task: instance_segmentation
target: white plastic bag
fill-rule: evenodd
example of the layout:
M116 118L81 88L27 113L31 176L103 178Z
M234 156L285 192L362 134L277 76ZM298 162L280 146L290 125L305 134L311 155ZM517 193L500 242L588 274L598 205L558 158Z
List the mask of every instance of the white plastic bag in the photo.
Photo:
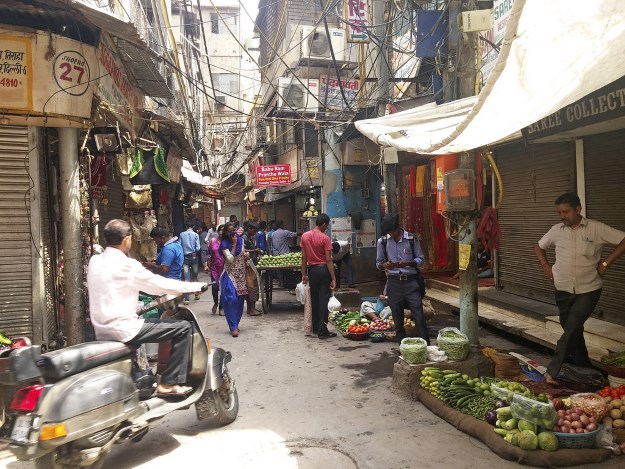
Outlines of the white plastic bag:
M341 304L339 300L338 300L333 294L328 303L328 310L329 312L338 311L341 309Z
M295 292L296 298L303 306L306 302L305 288L306 286L301 282L296 285Z

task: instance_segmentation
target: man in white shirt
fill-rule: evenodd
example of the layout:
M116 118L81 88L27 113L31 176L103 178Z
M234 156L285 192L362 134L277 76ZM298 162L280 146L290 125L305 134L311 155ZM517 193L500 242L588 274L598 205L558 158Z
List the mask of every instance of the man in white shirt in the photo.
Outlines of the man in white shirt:
M625 233L595 220L588 219L581 215L581 203L577 194L571 192L563 194L556 199L555 203L561 222L555 225L540 239L535 247L535 253L547 278L554 283L556 304L559 309L559 319L564 332L556 344L554 356L547 368L544 380L555 385L557 376L564 361L568 359L575 365L591 367L591 365L583 334L585 321L591 316L600 297L602 288L602 278L609 266L625 253ZM552 267L546 259L546 249L555 247L556 262ZM605 259L601 260L602 249L606 245L616 245L616 247Z
M171 341L172 349L167 369L163 372L157 391L157 396L184 396L193 389L181 385L186 382L187 368L189 357L189 341L191 334L191 325L188 321L145 319L137 316L136 307L140 291L153 295L200 292L206 284L197 282L184 282L152 273L135 260L127 256L132 244L132 233L130 225L124 220L115 219L110 221L104 228L104 236L107 246L103 253L90 259L87 277L89 296L90 316L97 340L114 340L133 345Z

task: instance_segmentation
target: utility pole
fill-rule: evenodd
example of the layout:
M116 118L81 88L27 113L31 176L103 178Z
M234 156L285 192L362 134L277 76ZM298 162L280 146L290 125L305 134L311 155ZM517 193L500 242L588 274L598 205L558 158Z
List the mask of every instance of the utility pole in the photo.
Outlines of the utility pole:
M389 64L390 63L389 56L390 46L392 42L392 26L387 25L386 17L388 0L375 0L373 5L374 7L374 14L373 14L376 36L382 39L380 43L380 52L378 60L378 117L386 114L387 106L391 97L391 86ZM389 161L385 157L383 172L383 177L386 193L387 209L387 213L398 214L397 199L397 163L396 159Z
M58 128L59 142L61 190L61 227L64 269L65 323L65 331L68 345L75 345L84 342L84 279L82 249L79 177L78 138L78 130L71 128Z
M477 238L476 234L477 228L477 221L473 212L463 213L457 215L460 217L469 217L469 220L459 234L460 244L459 249L462 254L464 248L470 252L469 260L466 270L460 270L459 294L460 318L460 331L467 335L470 345L477 347L479 344L479 327L478 304L477 279L477 256L476 252ZM475 151L470 151L460 155L459 169L471 169L475 170Z
M477 347L479 343L479 328L477 282L477 238L476 234L477 222L474 211L457 214L457 220L464 227L459 234L460 244L459 248L461 253L465 249L470 252L468 264L466 270L460 270L459 298L460 310L460 330L467 335L471 346ZM449 88L456 90L452 99L458 99L473 96L475 92L477 50L476 45L477 33L464 33L458 29L457 15L466 8L466 3L455 0L450 3L449 10L451 15L456 15L450 18L450 36L456 44L450 44L450 51L455 49L455 71L448 76L454 81L448 84ZM475 150L459 155L459 169L475 169ZM458 219L463 216L462 222ZM468 223L463 222L468 218Z

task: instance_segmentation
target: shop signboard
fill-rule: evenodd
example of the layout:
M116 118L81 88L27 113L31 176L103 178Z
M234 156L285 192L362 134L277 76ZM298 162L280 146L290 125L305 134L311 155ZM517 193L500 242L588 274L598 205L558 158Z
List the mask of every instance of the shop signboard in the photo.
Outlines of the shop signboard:
M256 169L256 186L258 187L281 186L286 185L291 183L291 164L278 164L276 165L258 165Z
M346 107L346 104L340 89L339 82L336 78L330 77L326 75L320 75L320 86L319 97L322 103L331 108L342 109ZM356 79L342 79L341 83L345 97L349 105L353 107L360 88L360 82Z
M347 18L346 25L347 41L351 43L366 43L370 42L367 30L370 26L368 0L345 0L345 15Z
M0 108L7 113L14 112L31 116L59 116L82 119L90 118L96 69L95 48L73 40L52 34L45 33L46 40L42 40L36 33L21 33L4 30L0 34Z
M109 39L104 34L100 41L98 51L99 79L96 94L108 107L112 109L120 123L127 130L137 130L141 124L140 117L145 104L145 96L132 82L128 76L121 61L117 58Z
M492 15L493 13L493 28L487 31L480 32L480 50L482 65L480 69L482 83L485 83L489 75L495 66L503 40L507 24L511 14L514 0L495 0L493 4Z

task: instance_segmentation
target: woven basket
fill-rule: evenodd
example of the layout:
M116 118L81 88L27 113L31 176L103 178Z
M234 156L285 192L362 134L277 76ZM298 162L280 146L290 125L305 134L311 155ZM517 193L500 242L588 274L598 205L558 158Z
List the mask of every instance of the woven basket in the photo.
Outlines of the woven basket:
M586 433L578 433L574 434L555 432L554 433L558 440L558 444L559 448L577 449L586 448L593 448L595 445L595 439L601 427L600 425L595 431Z

